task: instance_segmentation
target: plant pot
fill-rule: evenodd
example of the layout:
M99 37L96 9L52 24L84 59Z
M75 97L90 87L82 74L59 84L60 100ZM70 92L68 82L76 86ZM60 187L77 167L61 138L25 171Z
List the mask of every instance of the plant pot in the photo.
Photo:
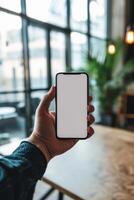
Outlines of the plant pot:
M116 124L116 115L113 113L109 114L103 113L100 115L100 120L101 118L100 123L100 124L108 126L110 126L114 127Z

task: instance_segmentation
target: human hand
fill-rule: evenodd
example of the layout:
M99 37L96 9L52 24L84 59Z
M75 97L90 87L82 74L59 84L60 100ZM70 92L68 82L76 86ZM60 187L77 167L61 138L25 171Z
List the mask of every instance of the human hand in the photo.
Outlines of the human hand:
M65 152L74 146L78 141L78 139L58 139L56 138L55 121L55 112L53 112L49 111L49 107L52 100L54 99L55 95L55 87L51 87L51 88L48 92L43 98L40 103L36 111L35 118L35 122L33 132L29 138L28 137L28 141L36 145L42 152L48 161L52 158L57 155L59 155ZM87 109L89 114L88 113L87 119L89 124L88 129L88 137L92 136L94 132L93 128L89 126L94 122L94 118L90 113L94 111L94 108L90 103L93 97L89 96L89 104Z

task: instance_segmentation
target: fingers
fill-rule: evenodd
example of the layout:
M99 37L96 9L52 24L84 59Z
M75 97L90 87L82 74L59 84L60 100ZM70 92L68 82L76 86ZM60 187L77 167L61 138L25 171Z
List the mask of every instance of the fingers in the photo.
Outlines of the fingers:
M90 104L93 98L91 97L93 96L89 96L88 98L89 104L87 109L88 111L88 113L90 113L94 112L94 106ZM88 125L91 125L95 120L94 116L90 114L88 114L87 119L88 121ZM88 138L92 136L94 133L94 129L90 126L88 126L88 131L87 129L88 133Z
M54 99L55 95L55 88L53 85L45 96L44 96L39 105L39 110L42 109L48 112L49 107L52 100Z
M87 107L88 111L89 112L93 112L94 110L94 106L90 104L93 98L91 97L93 96L89 96L88 99L88 109Z
M90 125L94 123L95 119L93 115L89 115L87 116L88 120L87 118L88 122L88 138L92 136L94 134L94 130Z
M88 138L91 137L94 133L94 129L92 127L88 127Z
M90 112L90 113L94 111L94 106L92 105L88 105L88 109L87 107L88 112Z
M89 126L90 125L95 121L95 119L93 115L88 115L87 118Z

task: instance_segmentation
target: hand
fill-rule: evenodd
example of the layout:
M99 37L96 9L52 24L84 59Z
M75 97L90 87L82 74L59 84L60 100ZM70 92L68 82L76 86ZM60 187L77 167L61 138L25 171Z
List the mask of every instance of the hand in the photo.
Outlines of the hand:
M43 98L40 103L36 111L35 117L35 121L33 133L31 135L28 139L28 141L36 145L43 153L47 160L48 161L55 156L61 154L65 152L74 146L78 140L79 139L58 139L56 138L55 123L55 112L50 112L49 109L50 104L53 99L54 99L55 95L55 87L51 87L51 88L48 92ZM88 111L90 113L94 111L94 108L90 103L93 97L89 96L89 100ZM94 121L94 117L90 114L89 113L87 118L89 125L91 125ZM90 137L94 132L93 128L89 126L88 129L88 137Z

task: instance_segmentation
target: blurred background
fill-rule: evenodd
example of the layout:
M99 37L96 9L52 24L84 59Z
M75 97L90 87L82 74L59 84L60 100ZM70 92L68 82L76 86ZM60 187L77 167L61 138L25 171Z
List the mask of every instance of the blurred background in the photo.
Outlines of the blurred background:
M57 72L74 71L85 71L89 74L90 82L90 86L89 90L94 98L93 102L96 109L94 114L96 119L96 124L100 124L104 126L121 128L130 130L133 134L134 126L134 9L134 0L123 0L119 1L115 0L0 0L0 145L4 144L17 137L21 139L27 136L31 133L33 127L34 115L36 108L39 103L41 98L55 82L55 76ZM53 101L51 107L53 110L55 106Z
M78 70L87 71L90 77L90 92L94 97L94 101L96 108L95 116L97 122L112 126L120 126L126 128L131 128L134 123L134 88L132 83L134 79L134 26L133 1L99 0L31 0L26 1L15 0L11 1L7 0L0 0L0 133L10 133L10 137L15 136L23 137L29 134L33 126L33 118L35 110L41 98L51 85L55 83L55 73L62 71L74 71Z

